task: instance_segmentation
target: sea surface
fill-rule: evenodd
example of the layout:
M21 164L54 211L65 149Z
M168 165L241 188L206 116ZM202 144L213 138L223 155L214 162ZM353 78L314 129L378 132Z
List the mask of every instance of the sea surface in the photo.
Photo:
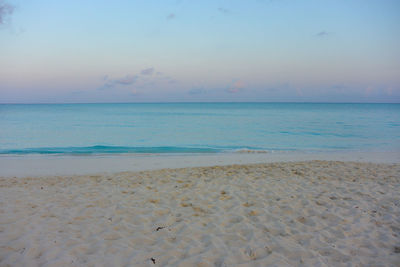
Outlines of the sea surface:
M74 154L84 155L134 153L210 153L268 151L301 151L305 152L332 151L400 151L400 104L337 104L315 103L145 103L141 104L0 104L0 155L49 154L59 155Z

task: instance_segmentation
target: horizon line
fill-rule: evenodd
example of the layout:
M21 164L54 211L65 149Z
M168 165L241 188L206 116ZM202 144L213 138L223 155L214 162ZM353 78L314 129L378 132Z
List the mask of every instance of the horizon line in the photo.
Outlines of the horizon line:
M377 101L371 102L347 102L341 101L343 102L315 101L145 101L141 102L16 102L4 103L0 102L0 105L48 105L83 104L81 105L88 104L196 104L219 103L226 104L233 103L257 103L280 104L290 103L297 104L400 104L400 102L375 102Z

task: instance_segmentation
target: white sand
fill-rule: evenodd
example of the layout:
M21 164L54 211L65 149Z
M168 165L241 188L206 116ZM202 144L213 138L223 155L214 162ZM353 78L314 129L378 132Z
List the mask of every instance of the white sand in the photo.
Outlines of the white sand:
M348 163L333 161L308 161L234 166L173 169L98 175L27 178L0 178L0 266L292 266L400 266L400 164Z

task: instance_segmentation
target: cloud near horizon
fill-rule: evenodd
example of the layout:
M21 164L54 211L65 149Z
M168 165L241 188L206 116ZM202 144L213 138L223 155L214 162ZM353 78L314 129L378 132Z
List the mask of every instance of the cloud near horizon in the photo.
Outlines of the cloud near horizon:
M178 82L173 78L167 75L165 75L161 72L156 72L154 67L149 68L143 69L137 74L128 74L123 77L111 78L107 75L103 76L102 79L105 83L97 90L111 89L119 87L123 87L125 88L132 89L133 94L137 95L142 93L135 89L140 89L149 88L152 86L163 84L163 85L174 84ZM134 87L131 86L134 85Z
M108 75L105 75L102 79L106 81L105 84L99 89L112 88L118 85L126 86L131 85L137 82L140 77L139 74L129 74L125 76L120 78L110 79ZM151 68L147 68L140 71L140 75L145 76L152 76L155 71L154 67L149 67Z
M109 79L106 75L105 79L106 81L104 85L101 89L108 88L112 88L116 86L117 85L121 85L125 86L133 84L137 81L138 77L138 75L126 75L126 76L119 78L113 79Z
M141 72L142 75L153 75L154 71L155 71L153 67L145 69L144 68Z
M233 94L241 92L244 88L245 87L243 82L240 80L239 80L235 82L229 86L226 90L226 92L231 93L229 94Z

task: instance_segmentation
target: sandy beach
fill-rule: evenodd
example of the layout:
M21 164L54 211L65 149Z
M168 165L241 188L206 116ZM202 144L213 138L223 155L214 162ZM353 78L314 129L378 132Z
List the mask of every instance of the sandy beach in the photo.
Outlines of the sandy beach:
M400 164L328 161L313 160L304 162L267 163L171 169L92 175L21 177L4 177L0 179L0 266L398 266L400 259Z
M288 266L315 267L400 267L400 0L316 1L282 1L274 0L234 1L34 1L0 0L0 267L193 267L283 267Z

